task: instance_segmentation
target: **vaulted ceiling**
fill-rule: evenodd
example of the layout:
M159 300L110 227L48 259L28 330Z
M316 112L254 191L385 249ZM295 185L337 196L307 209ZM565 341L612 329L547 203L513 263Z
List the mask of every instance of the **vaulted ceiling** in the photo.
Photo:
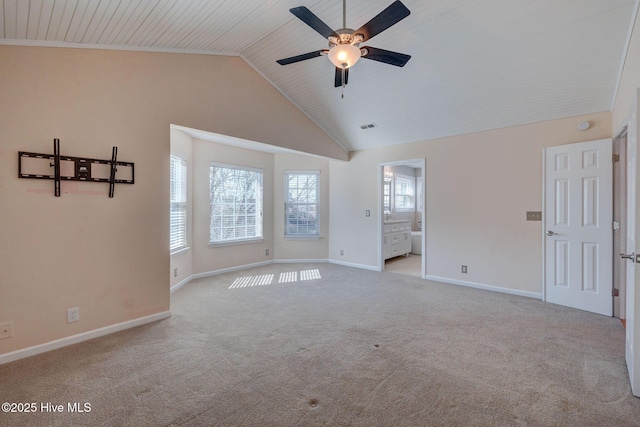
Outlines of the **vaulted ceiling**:
M279 59L327 48L327 40L288 11L292 7L305 6L334 30L342 28L343 2L339 0L0 0L0 43L8 44L103 47L180 51L241 56L348 151L357 150L611 110L639 0L401 0L412 14L365 44L411 55L409 62L402 68L362 59L350 70L348 86L334 88L334 66L323 56L284 66L275 63ZM387 7L393 0L346 0L346 27L357 29ZM376 124L363 130L363 125Z

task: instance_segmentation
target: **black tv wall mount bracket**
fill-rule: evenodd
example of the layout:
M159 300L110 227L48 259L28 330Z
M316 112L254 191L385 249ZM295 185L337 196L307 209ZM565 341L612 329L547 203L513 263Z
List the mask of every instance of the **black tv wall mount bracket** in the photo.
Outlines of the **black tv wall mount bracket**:
M54 139L54 154L47 154L19 151L18 178L43 179L49 179L54 180L54 191L56 197L60 197L61 181L105 182L109 183L109 197L113 198L114 194L115 184L134 184L134 163L128 162L117 161L117 146L112 147L112 156L111 160L102 160L83 157L73 157L60 154L60 143L59 139ZM54 161L48 165L54 168L54 175L39 173L24 173L23 171L26 167L22 161L27 159L38 159ZM116 175L119 166L125 168L130 168L130 179L117 179ZM74 165L71 170L63 176L61 162L70 162ZM100 176L99 169L103 169L104 175ZM96 165L106 165L106 168L98 166Z

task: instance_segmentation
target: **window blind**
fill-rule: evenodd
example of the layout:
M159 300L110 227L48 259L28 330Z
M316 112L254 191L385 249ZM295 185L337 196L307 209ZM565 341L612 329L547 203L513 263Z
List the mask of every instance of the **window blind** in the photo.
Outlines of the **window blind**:
M222 243L261 238L263 230L262 213L263 194L262 183L262 171L258 169L245 168L238 166L215 165L210 166L210 243Z
M172 155L170 162L170 251L173 252L187 247L187 165L186 160Z

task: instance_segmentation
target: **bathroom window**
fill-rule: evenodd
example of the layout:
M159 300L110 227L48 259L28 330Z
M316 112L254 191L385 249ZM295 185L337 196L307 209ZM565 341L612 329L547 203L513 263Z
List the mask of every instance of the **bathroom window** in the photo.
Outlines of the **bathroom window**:
M261 169L257 169L219 164L211 164L210 169L210 244L232 243L262 239L263 233L262 209L263 201L263 173Z
M319 171L287 171L285 174L285 237L319 237L320 234L318 217L319 205Z
M385 176L383 186L383 206L384 214L387 215L391 214L391 189L392 177Z
M170 252L173 253L186 248L187 244L187 161L177 156L171 155L170 158Z
M395 210L401 212L415 211L415 177L406 176L400 174L396 174L395 181Z

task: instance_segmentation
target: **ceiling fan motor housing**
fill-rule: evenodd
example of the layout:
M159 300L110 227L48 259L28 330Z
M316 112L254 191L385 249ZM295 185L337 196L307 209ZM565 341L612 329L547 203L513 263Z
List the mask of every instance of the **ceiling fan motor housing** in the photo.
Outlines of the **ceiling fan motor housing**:
M329 43L329 48L333 47L340 44L349 44L353 45L357 47L364 39L364 36L361 34L354 34L354 30L352 29L343 28L335 31L339 37L331 36L328 37Z

